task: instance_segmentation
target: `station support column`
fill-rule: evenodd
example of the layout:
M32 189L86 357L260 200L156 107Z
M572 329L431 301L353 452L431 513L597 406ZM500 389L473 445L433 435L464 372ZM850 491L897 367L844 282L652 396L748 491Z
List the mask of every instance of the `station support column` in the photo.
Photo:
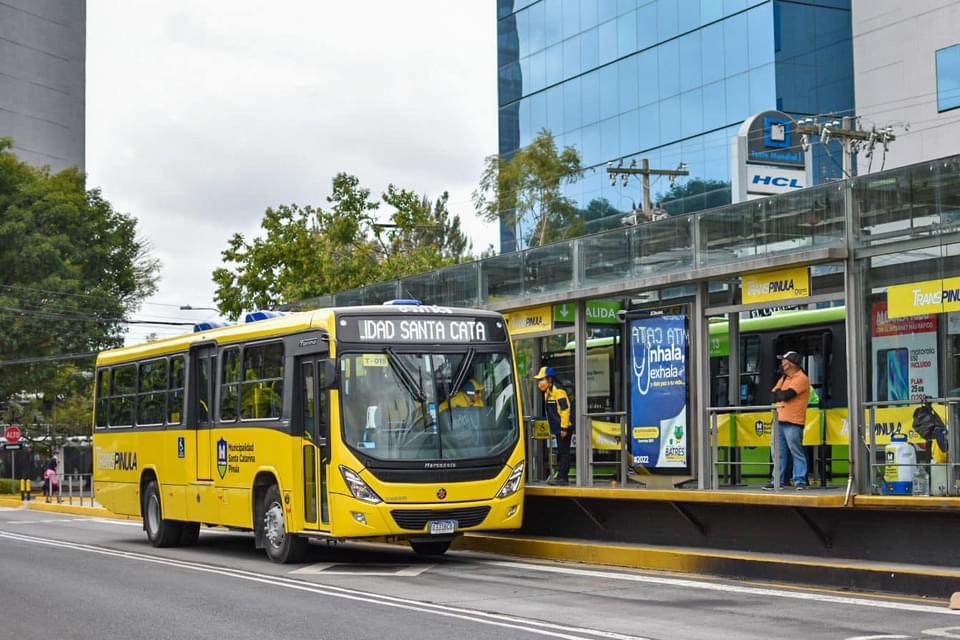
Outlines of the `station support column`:
M574 359L575 363L575 382L576 414L575 418L576 438L576 486L592 486L592 478L589 473L592 441L591 425L586 415L588 411L587 366L587 333L586 300L578 300L575 305L576 309L574 325L575 339Z
M688 366L688 380L692 377L690 422L695 438L690 439L691 445L696 442L694 449L691 453L696 463L697 489L712 489L713 465L711 443L710 421L707 409L710 401L710 371L709 324L706 312L708 301L708 287L706 282L698 282L697 286L691 328L692 349L689 350L691 357Z
M863 329L861 300L863 292L862 277L855 258L856 227L853 206L852 180L847 180L843 183L847 257L844 269L844 299L846 320L847 396L849 435L849 451L850 473L853 478L852 488L858 493L869 493L870 482L870 464L864 446L864 416L862 408L864 384Z

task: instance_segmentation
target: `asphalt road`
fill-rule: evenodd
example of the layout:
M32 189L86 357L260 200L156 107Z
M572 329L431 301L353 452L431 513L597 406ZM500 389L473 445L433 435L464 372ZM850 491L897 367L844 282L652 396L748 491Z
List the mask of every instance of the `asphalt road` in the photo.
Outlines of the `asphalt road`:
M274 565L253 547L252 535L204 528L197 547L178 549L155 549L148 544L138 523L0 508L0 639L207 638L222 640L302 638L321 639L432 640L505 638L630 639L743 639L960 638L960 619L941 602L802 589L784 586L556 563L539 563L461 552L426 562L405 548L385 545L314 545L304 565Z

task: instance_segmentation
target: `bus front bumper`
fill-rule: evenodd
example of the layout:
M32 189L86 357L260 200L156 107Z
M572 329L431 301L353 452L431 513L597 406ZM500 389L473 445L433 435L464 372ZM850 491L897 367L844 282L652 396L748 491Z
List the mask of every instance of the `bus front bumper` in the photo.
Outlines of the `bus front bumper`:
M420 538L431 535L431 530L439 536L449 535L450 520L456 523L453 533L487 530L517 529L522 525L523 505L523 494L522 491L506 498L450 503L387 503L371 504L347 495L337 494L330 495L333 518L332 535L339 538L356 538L386 536L410 538Z

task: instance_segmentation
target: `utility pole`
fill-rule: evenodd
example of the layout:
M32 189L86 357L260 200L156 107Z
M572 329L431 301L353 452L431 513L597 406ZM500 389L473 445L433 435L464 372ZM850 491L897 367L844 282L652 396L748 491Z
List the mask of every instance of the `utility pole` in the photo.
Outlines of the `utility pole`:
M672 183L678 177L690 175L682 161L677 169L651 169L647 158L641 160L641 168L636 167L636 160L631 161L630 167L623 167L621 162L620 166L615 167L608 163L607 171L611 178L611 185L615 186L617 175L622 176L622 183L625 187L630 175L641 175L643 190L643 213L648 216L652 215L652 204L650 190L650 175L669 176Z
M874 127L869 131L861 129L855 124L855 117L845 116L840 120L832 120L828 122L820 122L812 117L799 121L796 131L802 136L802 145L805 151L809 146L810 136L819 137L822 144L826 145L831 139L836 138L840 139L843 153L842 164L843 178L849 178L853 176L854 168L854 158L862 146L866 148L868 157L872 163L873 152L878 143L883 146L884 157L891 143L896 139L891 126L878 130Z

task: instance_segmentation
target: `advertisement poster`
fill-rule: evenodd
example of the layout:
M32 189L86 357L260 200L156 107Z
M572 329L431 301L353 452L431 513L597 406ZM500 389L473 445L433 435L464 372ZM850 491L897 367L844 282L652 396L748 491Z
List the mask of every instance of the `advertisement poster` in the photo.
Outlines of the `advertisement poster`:
M888 317L887 303L876 303L872 306L871 323L871 366L873 373L873 398L879 401L920 401L924 396L937 397L939 393L937 342L938 315L921 315L892 319Z
M631 438L630 444L633 466L653 469L686 472L689 464L687 409L688 397L686 364L687 358L687 319L685 315L664 315L632 319L629 325L629 366L630 386L629 423Z

